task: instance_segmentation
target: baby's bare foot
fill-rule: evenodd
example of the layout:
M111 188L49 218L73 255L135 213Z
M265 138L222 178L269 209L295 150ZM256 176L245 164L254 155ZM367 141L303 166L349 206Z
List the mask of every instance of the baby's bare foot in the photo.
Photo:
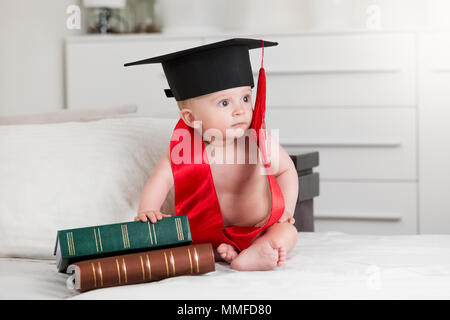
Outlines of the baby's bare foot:
M279 256L277 264L277 266L282 266L284 263L286 259L286 251L284 247L280 247L278 252Z
M237 252L233 246L229 244L223 243L217 247L217 251L221 257L223 259L227 262L229 263L237 257Z
M233 269L242 271L261 270L269 270L273 269L277 266L281 266L285 262L286 251L282 244L282 242L278 240L269 240L256 243L241 252L231 263L230 267Z

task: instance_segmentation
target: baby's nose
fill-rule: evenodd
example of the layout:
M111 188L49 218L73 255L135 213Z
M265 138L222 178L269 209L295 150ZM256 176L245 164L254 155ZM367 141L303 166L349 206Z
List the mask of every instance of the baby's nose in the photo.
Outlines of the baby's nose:
M244 113L245 111L245 109L243 105L238 105L233 111L233 115L240 115Z

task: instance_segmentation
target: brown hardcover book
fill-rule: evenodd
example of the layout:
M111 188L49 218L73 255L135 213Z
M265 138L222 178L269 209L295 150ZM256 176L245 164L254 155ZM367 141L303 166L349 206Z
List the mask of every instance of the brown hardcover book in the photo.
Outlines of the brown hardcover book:
M136 253L82 261L69 265L67 269L67 273L72 274L67 281L68 288L78 290L82 292L94 289L154 281L176 276L201 274L213 271L215 271L215 259L212 244L204 244L192 245L155 250Z

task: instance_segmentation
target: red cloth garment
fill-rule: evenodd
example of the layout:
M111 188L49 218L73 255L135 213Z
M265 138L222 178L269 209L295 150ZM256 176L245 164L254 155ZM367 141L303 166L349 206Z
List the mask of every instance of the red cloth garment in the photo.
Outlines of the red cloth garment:
M188 215L193 243L212 243L213 247L217 247L222 243L227 243L232 245L239 251L245 250L261 232L272 225L280 219L285 209L284 197L267 160L265 126L266 94L266 84L265 71L263 67L264 49L264 43L262 39L262 59L259 73L256 100L252 118L250 139L260 148L269 181L271 196L271 210L269 219L263 227L255 227L231 226L224 228L223 219L215 188L210 166L205 151L205 146L201 136L196 130L186 125L181 118L175 128L171 140L170 149L171 163L174 181L176 215ZM181 139L183 146L177 156L184 161L175 164L173 152ZM195 141L201 141L201 146L195 145ZM186 150L189 154L181 154Z
M174 179L175 205L177 215L188 215L193 243L211 243L215 248L222 243L232 244L239 252L248 248L257 235L280 219L285 209L284 197L267 161L265 143L259 143L265 166L267 171L271 194L271 210L269 219L263 227L256 227L231 226L224 228L222 215L216 192L209 162L205 152L205 145L202 138L198 132L187 125L180 119L175 128L171 139L170 150L172 171ZM175 163L174 155L186 159L180 163ZM202 147L194 146L194 141L201 141ZM179 144L187 147L185 148L175 147ZM185 163L187 159L191 159L189 163Z

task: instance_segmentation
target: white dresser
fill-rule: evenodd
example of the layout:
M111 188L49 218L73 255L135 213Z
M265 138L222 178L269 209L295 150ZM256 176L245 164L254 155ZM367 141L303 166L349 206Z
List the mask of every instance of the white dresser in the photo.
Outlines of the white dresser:
M425 213L429 208L419 205L419 121L418 117L419 91L418 84L419 34L412 32L346 32L340 33L266 34L260 35L251 34L187 37L156 35L98 36L84 36L68 38L66 44L66 68L67 108L95 107L137 103L140 111L158 116L178 117L178 112L173 99L166 98L163 91L168 86L160 65L145 65L138 67L123 68L124 63L233 37L250 37L279 42L279 46L265 49L264 64L267 75L267 126L271 129L279 128L280 143L291 153L310 151L320 151L320 196L315 199L315 231L333 230L352 233L411 234L420 232L420 222L419 207ZM261 59L261 50L251 50L251 58L256 81ZM434 195L432 185L423 191ZM449 62L440 66L449 72ZM450 209L446 199L442 210ZM427 232L434 232L432 227L426 227ZM450 231L450 225L440 230Z
M420 219L419 224L421 233L450 233L450 32L424 32L418 35L419 61L418 65L419 75L419 91L418 98L419 128L418 132L419 140L419 189L420 201L419 205Z

